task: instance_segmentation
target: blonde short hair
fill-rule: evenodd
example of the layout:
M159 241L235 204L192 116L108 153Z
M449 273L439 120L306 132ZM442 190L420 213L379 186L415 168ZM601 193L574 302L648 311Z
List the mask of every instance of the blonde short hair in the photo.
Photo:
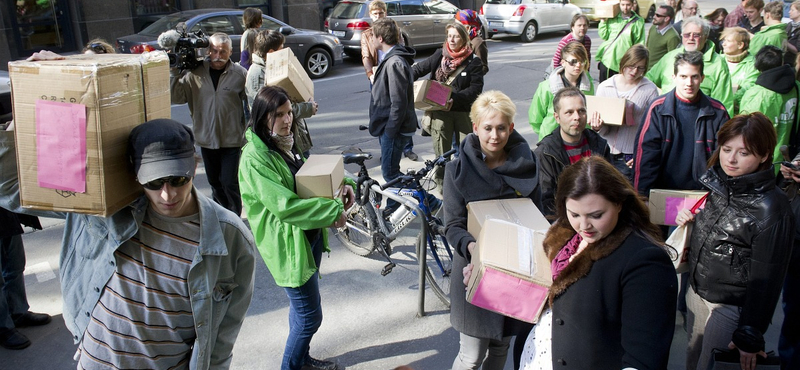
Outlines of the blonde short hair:
M500 91L496 90L491 90L481 93L472 105L470 113L470 118L473 124L478 125L482 119L492 112L498 112L504 116L507 119L508 123L513 123L516 112L516 107L512 100L507 95Z
M735 42L741 42L743 45L743 50L749 50L750 36L749 32L745 29L741 27L730 27L728 28L724 28L720 36L720 40L725 40L728 36L732 36Z
M377 0L370 2L368 9L368 13L370 13L374 10L383 10L385 13L387 10L387 6L385 2L381 0Z

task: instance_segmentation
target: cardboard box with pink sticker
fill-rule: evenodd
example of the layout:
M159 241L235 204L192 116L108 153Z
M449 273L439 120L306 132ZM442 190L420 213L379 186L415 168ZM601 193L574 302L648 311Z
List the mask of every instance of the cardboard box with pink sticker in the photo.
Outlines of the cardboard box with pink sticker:
M650 220L655 224L660 225L677 226L676 218L681 209L690 209L708 192L697 190L678 190L656 189L651 189L649 200Z

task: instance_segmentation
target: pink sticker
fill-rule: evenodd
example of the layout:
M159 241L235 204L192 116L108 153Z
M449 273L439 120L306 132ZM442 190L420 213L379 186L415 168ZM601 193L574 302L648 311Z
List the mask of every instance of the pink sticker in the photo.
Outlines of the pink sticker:
M65 103L42 100L37 100L35 107L35 114L38 178L38 185L42 187L81 193L86 193L86 162L87 158L86 139L86 106L82 104Z
M698 199L685 198L681 197L665 197L665 212L664 223L670 225L675 225L677 216L680 210L685 209L690 209L694 206Z
M494 269L487 267L479 283L471 302L473 305L529 322L536 321L547 297L548 288L529 282Z
M450 89L435 82L432 82L426 94L425 98L439 105L444 106L447 104L448 96Z

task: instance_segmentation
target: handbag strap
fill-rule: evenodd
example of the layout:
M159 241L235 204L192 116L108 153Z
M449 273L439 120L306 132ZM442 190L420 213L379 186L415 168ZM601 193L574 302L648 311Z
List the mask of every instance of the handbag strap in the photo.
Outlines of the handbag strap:
M445 82L446 85L451 86L454 81L466 67L467 60L466 62L466 60L462 62L462 63L447 79Z
M633 14L629 20L620 31L609 45L613 45L614 43L627 28L627 27L635 21L637 20L637 17L640 17L635 13Z
M695 214L698 208L703 204L710 193L711 192L708 192L699 199L690 210L692 214Z

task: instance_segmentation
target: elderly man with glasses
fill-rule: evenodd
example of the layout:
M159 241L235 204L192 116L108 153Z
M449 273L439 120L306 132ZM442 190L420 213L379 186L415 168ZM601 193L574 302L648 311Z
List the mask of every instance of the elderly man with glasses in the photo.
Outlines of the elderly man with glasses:
M660 61L651 68L646 77L654 83L663 91L671 90L674 86L673 73L673 64L677 55L689 51L699 51L703 53L704 79L700 87L703 93L721 102L729 113L733 112L734 98L729 70L724 59L716 53L713 43L707 40L710 27L707 21L699 17L691 17L684 20L683 30L681 34L683 45L663 56Z

